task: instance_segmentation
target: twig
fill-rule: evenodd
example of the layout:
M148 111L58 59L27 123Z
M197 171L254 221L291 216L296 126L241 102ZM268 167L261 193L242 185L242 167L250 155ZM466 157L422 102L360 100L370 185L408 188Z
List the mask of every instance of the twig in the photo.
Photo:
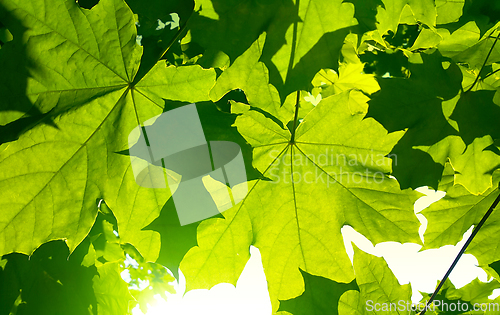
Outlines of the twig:
M487 62L500 36L500 31L499 33L495 39L495 40L491 48L488 53L482 66L475 80L468 90L464 93L466 93L472 90L472 89L477 83L479 81L480 75L482 71L486 65Z
M500 71L500 68L486 75L483 79L484 80L490 76Z
M442 287L461 257L475 236L479 231L487 219L491 214L500 201L500 193L495 200L481 220L478 224L474 229L472 233L465 243L453 262L443 278L436 288L434 292L427 303L425 309L418 315L424 315Z

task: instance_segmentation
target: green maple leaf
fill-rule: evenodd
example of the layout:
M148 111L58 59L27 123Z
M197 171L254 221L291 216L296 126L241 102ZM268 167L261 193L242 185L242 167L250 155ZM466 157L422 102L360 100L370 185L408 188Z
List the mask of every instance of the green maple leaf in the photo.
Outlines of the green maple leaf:
M264 63L259 61L265 43L266 35L262 34L259 38L252 46L233 62L233 64L225 71L221 75L217 80L216 84L210 92L211 100L218 101L228 92L235 89L242 89L245 93L247 100L254 106L262 109L280 120L289 120L293 118L293 111L282 107L278 90L271 84L269 84L269 74L267 68Z
M442 3L437 3L433 0L426 0L422 1L414 0L389 0L367 1L361 1L351 0L350 2L354 3L356 8L356 16L360 21L361 26L362 41L373 41L385 47L389 47L384 37L390 33L396 34L400 24L414 24L423 23L432 28L437 24L437 18L443 12L450 8ZM446 12L447 18L458 18L460 15L450 13Z
M472 11L488 8L482 1L412 0L331 0L283 1L205 0L174 2L127 0L137 17L123 0L102 0L90 10L82 9L74 0L0 0L0 256L14 252L36 255L50 241L63 239L74 256L78 245L87 251L74 269L86 275L83 288L60 294L59 274L49 269L64 266L61 254L38 273L27 270L25 282L8 292L8 311L31 312L39 302L50 313L68 310L67 300L53 305L33 296L47 283L60 296L71 298L83 291L95 293L78 297L77 313L126 314L133 299L125 282L121 280L117 261L123 259L123 247L137 247L139 260L160 262L176 272L179 264L187 278L188 289L211 287L221 282L235 283L249 257L249 245L260 248L274 311L346 313L350 314L383 313L366 311L367 300L388 303L409 299L409 285L399 286L384 261L356 250L353 270L342 243L341 227L348 224L374 242L392 241L420 243L417 231L419 224L411 208L419 193L399 189L429 184L449 192L446 197L423 212L429 220L425 246L431 248L458 242L466 228L476 224L498 193L499 137L500 102L497 75L500 53L495 41L499 25L494 25L494 11L475 16ZM131 167L129 135L134 128L164 111L196 101L207 139L233 141L241 146L247 169L249 191L242 201L216 218L180 227L169 190L140 187ZM408 76L377 81L364 71L363 54L381 51L387 56L397 51L406 61L391 68ZM497 249L498 215L494 213L468 249L484 265L500 259ZM474 300L474 291L482 298L494 285L484 287L474 282L469 287L453 291L455 298ZM156 30L174 10L180 18L180 31ZM98 204L110 206L120 238L114 236L115 225L97 218ZM0 263L0 279L13 279L11 265L17 254L9 254ZM416 39L411 47L396 47L401 34ZM136 292L142 307L157 290ZM316 287L323 289L322 295L334 294L336 299L317 303ZM136 23L145 38L144 49L137 45ZM168 289L170 276L163 274L158 292ZM75 279L60 278L64 289L73 287ZM195 63L218 70L198 66L167 66L174 57L174 64ZM227 190L226 185L213 180L214 188ZM90 231L96 220L104 232ZM158 61L158 53L165 53L168 61ZM244 93L241 103L230 97ZM98 270L92 276L82 270ZM230 192L239 195L239 185ZM138 279L147 271L137 270Z
M282 101L291 93L297 90L307 90L310 81L321 68L329 68L336 69L343 42L350 28L356 25L357 21L353 18L354 10L352 4L338 0L332 1L320 0L302 1L295 3L291 1L221 1L201 0L196 2L195 10L199 10L199 15L191 18L190 37L190 42L198 43L208 51L221 51L230 57L231 61L242 55L259 37L264 30L267 34L265 44L262 48L262 54L261 61L267 66L270 76L270 81L278 91ZM248 74L241 74L242 77Z
M447 193L445 197L433 204L428 208L423 210L422 213L428 220L428 226L424 235L424 244L425 248L438 248L445 245L458 243L462 238L464 233L473 225L477 225L499 194L498 186L498 171L494 173L493 181L494 185L481 195L473 195L467 189L460 185L440 187L440 191L447 187ZM500 259L500 252L498 251L497 241L495 236L498 232L498 222L500 215L498 211L494 211L488 219L467 249L467 253L473 254L478 260L481 265L486 265Z
M120 277L120 269L118 263L108 263L97 267L98 274L93 279L93 288L97 302L97 313L100 315L129 314L129 303L135 300L130 293L126 282Z
M500 22L487 31L483 36L470 47L466 44L459 53L453 52L452 57L454 61L459 62L466 63L473 69L480 71L483 64L487 66L500 61L500 46L495 45L495 39L498 35L499 32ZM453 41L460 40L461 43L465 39L461 37L462 31L457 34L458 30L451 35ZM474 37L478 38L477 29L474 29L474 25L470 25L469 29L465 29L473 34L476 33ZM443 55L448 55L446 49L443 49L444 53ZM465 42L469 43L470 38ZM485 62L487 56L489 56L487 61Z
M457 172L454 182L468 188L472 193L485 193L492 185L492 174L494 170L500 167L500 156L492 151L486 149L494 143L489 135L482 138L476 138L467 148L465 152L461 155L450 159L452 166Z
M369 116L374 117L390 131L394 131L408 129L404 136L392 151L398 158L397 163L393 164L394 174L403 187L411 187L415 188L425 185L436 187L443 171L444 165L450 155L463 153L464 145L457 136L458 132L449 122L449 118L445 115L453 111L454 99L460 88L460 82L456 74L460 72L457 67L451 66L447 69L443 68L440 57L435 54L431 55L422 54L421 63L408 63L412 75L408 78L391 78L378 80L382 90L373 95L369 103Z
M343 64L339 69L339 74L332 70L322 70L316 75L312 83L316 87L321 87L321 93L324 98L330 95L342 93L341 92L353 89L359 89L368 94L372 94L380 89L378 84L373 75L365 74L363 72L363 64L359 63L360 64L347 63L349 64ZM328 91L329 85L333 91Z
M406 0L383 0L384 7L379 7L377 17L378 24L377 27L380 35L385 35L389 30L396 33L400 20L401 14L404 8L408 1Z
M496 279L490 282L482 282L477 278L471 282L464 286L458 289L447 279L440 292L435 298L435 304L429 307L428 315L429 314L494 314L495 308L495 303L498 299L492 300L488 299L494 290L499 287L499 283ZM430 294L422 293L423 297L420 302L420 306L426 304L430 297ZM488 303L492 312L479 310L473 311L474 307L488 307Z
M492 294L494 290L500 287L500 283L496 280L493 280L489 282L482 282L477 278L473 280L473 281L458 289L453 287L448 289L446 294L447 298L455 300L459 299L465 301L473 303L480 303L491 302L488 298Z
M364 112L352 114L349 105L352 92L348 91L324 99L308 113L293 134L284 127L291 117L285 114L280 122L262 110L240 103L232 102L232 112L240 114L235 123L238 130L253 147L253 165L268 179L249 181L249 193L240 204L224 212L224 219L217 218L204 221L198 226L198 246L188 252L180 264L187 280L187 289L208 288L220 282L235 283L249 257L248 247L253 244L261 250L272 301L276 310L278 301L295 297L304 289L299 268L306 272L342 282L350 282L353 278L352 269L341 240L340 229L345 224L351 225L375 243L390 239L404 242L408 241L419 242L416 232L418 224L410 206L417 196L414 192L400 191L397 182L386 175L390 172L390 159L384 157L402 136L401 132L389 134L377 123L370 119L363 120ZM279 110L293 112L293 104L285 102ZM319 163L317 158L323 155L328 159ZM342 156L349 157L342 163ZM308 177L297 180L299 175ZM364 162L357 160L359 155ZM296 183L291 180L294 175Z
M450 161L456 173L455 183L463 185L475 195L483 193L492 186L491 174L499 167L500 158L495 141L500 135L498 127L493 121L500 119L500 111L495 102L495 91L491 91L492 87L484 86L491 90L462 91L460 81L460 68L454 64L444 64L442 57L435 53L431 55L423 54L413 57L414 61L409 63L410 78L401 78L379 79L381 91L374 95L370 103L369 115L381 122L390 131L409 129L405 135L392 152L399 157L394 166L394 174L404 187L417 187L427 185L437 187L446 162Z
M412 51L431 48L435 47L442 41L443 37L442 33L443 33L442 29L435 30L427 29L422 29L419 35L410 49Z
M2 210L0 225L0 253L20 252L28 254L46 241L64 238L72 251L89 232L97 213L97 202L103 198L116 215L121 242L134 244L147 260L155 260L158 254L160 238L156 232L140 230L155 218L170 195L170 190L143 188L136 183L130 164L130 157L119 153L128 150L128 134L146 120L162 113L165 99L189 102L207 100L209 90L215 82L214 70L205 70L198 66L173 67L159 61L138 84L133 84L140 62L142 48L136 44L136 30L132 12L122 0L104 0L90 10L82 9L73 1L58 0L54 2L36 1L24 5L18 1L1 0L1 11L15 38L13 42L24 46L26 58L38 66L29 67L25 94L36 111L43 114L43 119L31 126L15 141L3 144L0 148L0 206ZM28 115L29 109L19 112L7 100L1 99L0 107L3 124ZM14 72L3 73L2 78L17 77ZM7 44L2 48L2 52L17 48Z
M43 245L30 257L22 254L14 253L4 256L0 269L0 288L2 295L0 302L0 313L5 314L73 314L89 315L89 310L96 309L97 301L92 290L92 279L97 273L95 268L83 267L81 263L84 255L83 251L76 252L68 259L69 253L67 246L61 241L54 241Z
M436 25L437 15L437 10L436 5L434 0L427 0L421 1L413 0L409 0L403 1L398 0L394 1L398 4L397 8L402 2L404 6L401 11L399 17L399 23L404 24L413 25L422 23L427 25L428 27L432 28ZM392 0L387 1L392 4ZM398 11L394 12L397 13Z
M464 51L475 45L479 41L480 37L480 30L474 21L470 21L456 30L450 34L449 30L444 30L443 36L443 40L438 47L442 55L448 57L452 58L459 55Z
M410 284L400 285L392 272L383 258L377 257L363 252L354 246L354 266L356 277L356 282L359 287L359 291L351 290L344 293L341 297L339 303L339 314L359 315L366 314L413 314L410 306L411 304L411 288Z
M305 290L303 294L293 299L280 302L280 307L279 311L285 311L294 315L315 314L339 314L338 305L340 298L346 291L359 289L355 281L347 284L343 283L339 283L322 277L311 275L305 272L301 271L303 278L304 278Z
M436 9L437 15L436 24L446 24L454 22L457 22L462 15L465 2L465 0L436 0Z

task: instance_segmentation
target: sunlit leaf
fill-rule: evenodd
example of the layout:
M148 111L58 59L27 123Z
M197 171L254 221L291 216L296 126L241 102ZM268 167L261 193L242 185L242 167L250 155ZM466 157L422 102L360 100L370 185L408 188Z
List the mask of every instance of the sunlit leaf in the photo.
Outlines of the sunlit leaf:
M199 101L208 98L208 91L213 85L215 73L197 66L180 68L167 67L161 62L136 86L131 85L139 65L142 49L135 43L136 31L132 13L122 0L104 0L90 10L82 9L74 2L60 0L46 7L44 1L34 2L27 6L15 1L1 1L7 12L15 34L21 36L29 60L40 65L29 69L26 94L39 112L47 113L44 119L20 136L19 140L4 145L0 157L0 181L2 216L0 227L0 253L21 252L29 254L41 244L49 240L65 238L72 251L87 234L95 219L98 200L104 199L116 215L120 235L123 241L133 243L148 260L156 260L159 248L159 234L139 230L158 216L159 211L170 195L169 189L145 189L135 182L128 155L118 153L128 149L128 134L146 120L161 113L164 105L163 98L186 101ZM2 118L19 116L23 115L10 110ZM18 23L27 29L24 34Z
M389 235L392 240L419 242L417 234L418 223L410 206L417 196L414 192L400 191L397 182L386 175L390 172L390 159L384 157L400 137L401 133L388 134L379 124L370 119L362 119L364 114L351 114L349 107L349 91L322 100L304 119L296 131L296 143L289 144L291 134L258 111L252 110L246 105L233 103L233 111L242 114L235 122L238 129L254 148L254 164L270 181L259 180L251 182L248 195L239 205L223 213L225 219L213 219L202 222L198 228L198 246L189 251L181 264L181 268L186 276L189 289L212 286L219 282L235 283L248 257L248 248L252 243L261 250L272 301L289 299L299 294L304 289L298 267L309 273L320 275L339 282L350 282L353 278L352 269L341 240L340 229L344 224L351 225L375 243L387 240ZM317 248L321 248L322 255L317 255ZM265 207L259 206L267 199Z

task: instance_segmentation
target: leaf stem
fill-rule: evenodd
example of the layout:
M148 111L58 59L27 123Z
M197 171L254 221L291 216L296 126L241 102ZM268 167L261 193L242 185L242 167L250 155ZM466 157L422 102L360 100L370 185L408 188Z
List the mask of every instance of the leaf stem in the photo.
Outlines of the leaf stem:
M291 132L291 136L290 143L293 144L295 143L295 133L297 126L299 109L300 95L300 90L297 91L297 92L295 109L293 125Z
M479 223L474 229L472 233L465 243L446 273L436 288L434 292L426 304L426 306L422 312L418 315L424 315L432 302L435 298L456 265L468 246L484 224L487 219L491 214L500 201L500 193L494 201Z
M472 90L472 89L477 83L479 81L480 75L482 71L486 65L489 58L490 57L497 42L500 37L500 31L499 33L496 37L494 42L486 57L484 62L475 80L468 90L464 93L466 93Z
M169 43L167 47L162 51L158 59L159 62L169 50L172 46L178 39L187 27L188 23L193 15L194 14L198 12L193 12L188 18L182 27L180 27L178 31Z
M294 65L295 55L297 42L298 30L298 20L295 20L293 27L293 34L291 50L289 62L288 66L287 77L289 76L293 69ZM295 144L295 131L297 127L298 119L299 106L300 96L300 90L297 90L294 118L293 125L291 132L290 144ZM296 0L295 6L297 15L298 16L300 5L300 0ZM286 78L285 81L286 83Z

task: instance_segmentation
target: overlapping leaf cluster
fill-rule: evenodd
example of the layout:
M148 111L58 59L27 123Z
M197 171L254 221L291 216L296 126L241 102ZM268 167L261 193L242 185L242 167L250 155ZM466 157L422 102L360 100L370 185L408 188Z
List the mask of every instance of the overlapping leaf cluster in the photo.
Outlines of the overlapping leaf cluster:
M421 243L413 204L420 195L412 189L425 185L448 192L445 198L422 212L430 220L423 246L428 249L457 243L469 226L477 224L498 194L500 159L500 29L498 5L489 1L405 0L269 0L123 1L0 0L0 246L2 283L17 282L2 305L1 312L27 314L36 307L50 314L69 309L68 296L78 295L79 311L87 314L128 313L136 298L145 310L144 294L131 291L119 276L118 260L123 259L123 248L135 253L138 260L161 263L176 275L179 265L187 280L187 289L209 288L220 282L235 283L248 259L250 244L260 248L274 312L299 314L322 313L346 314L379 313L365 309L366 301L387 302L410 299L410 286L400 286L382 260L356 250L353 267L346 253L340 230L348 224L374 243L388 241ZM172 109L195 101L207 140L227 140L240 144L246 163L249 192L242 202L214 218L180 227L169 190L138 186L128 156L130 131L150 118ZM495 211L468 249L496 279L495 262L500 260L497 238L499 214ZM114 240L108 223L106 241L93 232L101 224L98 207L104 202L112 210L119 238ZM31 291L48 281L53 290L43 292L61 301L47 306ZM448 284L445 298L470 301L464 288L460 294ZM159 273L157 279L169 280L167 274Z

